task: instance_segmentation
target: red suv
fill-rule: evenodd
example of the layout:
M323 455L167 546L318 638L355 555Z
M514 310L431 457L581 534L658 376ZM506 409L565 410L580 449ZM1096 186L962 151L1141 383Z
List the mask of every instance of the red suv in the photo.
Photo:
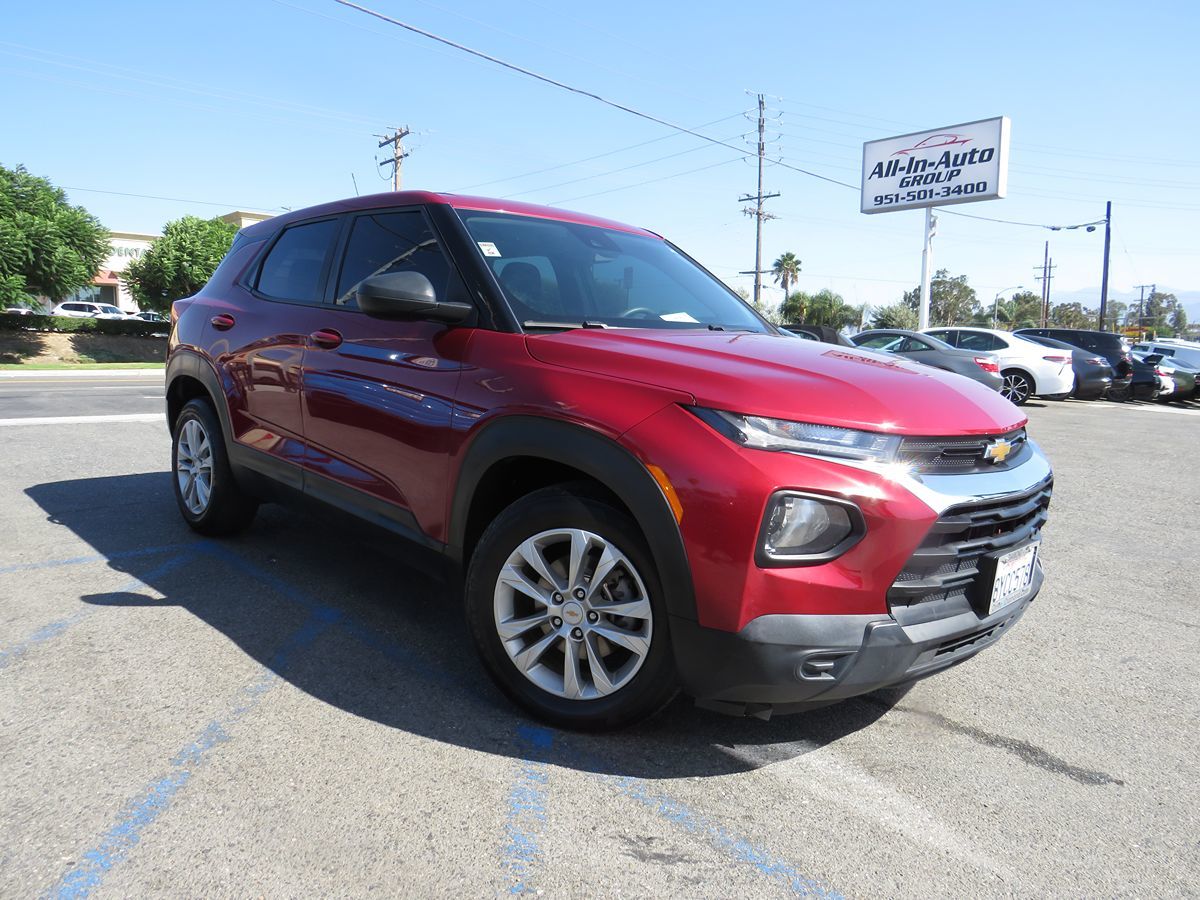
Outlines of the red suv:
M1022 412L993 391L960 376L870 351L802 340L776 329L677 247L649 231L556 209L462 196L407 191L330 203L246 227L204 290L173 305L166 396L177 498L186 522L204 534L229 534L249 524L259 502L305 496L355 514L436 551L463 570L469 630L489 671L512 699L552 723L577 728L616 727L655 712L681 688L709 708L765 717L919 678L958 663L994 642L1017 622L1042 585L1039 544L1051 492L1051 466L1026 434Z

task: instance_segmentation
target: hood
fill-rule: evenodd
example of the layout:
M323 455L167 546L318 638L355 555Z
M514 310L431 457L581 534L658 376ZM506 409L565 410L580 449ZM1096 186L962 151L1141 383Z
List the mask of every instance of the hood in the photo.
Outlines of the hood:
M556 333L526 336L529 353L543 363L657 386L691 394L697 404L733 412L900 434L932 436L1001 433L1023 425L1027 418L1001 395L972 380L886 354L781 336L749 333L639 329L575 329Z

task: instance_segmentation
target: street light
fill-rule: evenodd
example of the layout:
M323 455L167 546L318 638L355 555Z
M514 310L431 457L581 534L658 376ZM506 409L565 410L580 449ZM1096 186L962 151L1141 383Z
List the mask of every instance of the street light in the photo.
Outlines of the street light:
M993 305L993 329L997 329L997 316L998 302L1001 295L1009 290L1019 289L1023 289L1023 285L1017 285L1004 288L995 295Z

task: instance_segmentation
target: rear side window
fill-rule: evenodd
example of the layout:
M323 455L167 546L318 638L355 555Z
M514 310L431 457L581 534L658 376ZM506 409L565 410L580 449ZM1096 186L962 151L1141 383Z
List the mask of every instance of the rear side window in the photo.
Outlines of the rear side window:
M900 346L898 352L919 352L934 350L932 346L916 338L910 337L906 337L904 341Z
M894 345L899 343L899 336L890 334L883 334L870 337L858 344L858 346L871 349L894 349L889 345Z
M959 348L977 351L989 351L1003 348L1008 345L993 335L973 332L960 332L958 338L957 344Z
M937 330L928 332L930 335L943 341L953 346L958 346L958 332L950 330Z
M377 213L359 216L354 220L339 276L335 302L340 306L355 307L355 289L360 282L371 276L395 272L416 271L426 276L434 287L438 300L464 300L465 290L422 212L413 211Z
M339 222L333 219L292 226L284 230L263 261L256 288L262 293L274 298L312 303L321 303L323 290L322 277L327 257L338 232Z

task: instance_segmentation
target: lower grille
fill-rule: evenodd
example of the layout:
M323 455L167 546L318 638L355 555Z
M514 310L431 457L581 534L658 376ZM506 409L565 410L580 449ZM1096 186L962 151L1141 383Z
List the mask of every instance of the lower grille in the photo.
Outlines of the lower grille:
M1028 491L1000 498L957 505L946 510L934 524L889 590L887 596L891 613L903 624L915 624L974 609L982 603L981 567L989 555L1026 544L1037 537L1046 520L1052 492L1052 478L1048 479Z

